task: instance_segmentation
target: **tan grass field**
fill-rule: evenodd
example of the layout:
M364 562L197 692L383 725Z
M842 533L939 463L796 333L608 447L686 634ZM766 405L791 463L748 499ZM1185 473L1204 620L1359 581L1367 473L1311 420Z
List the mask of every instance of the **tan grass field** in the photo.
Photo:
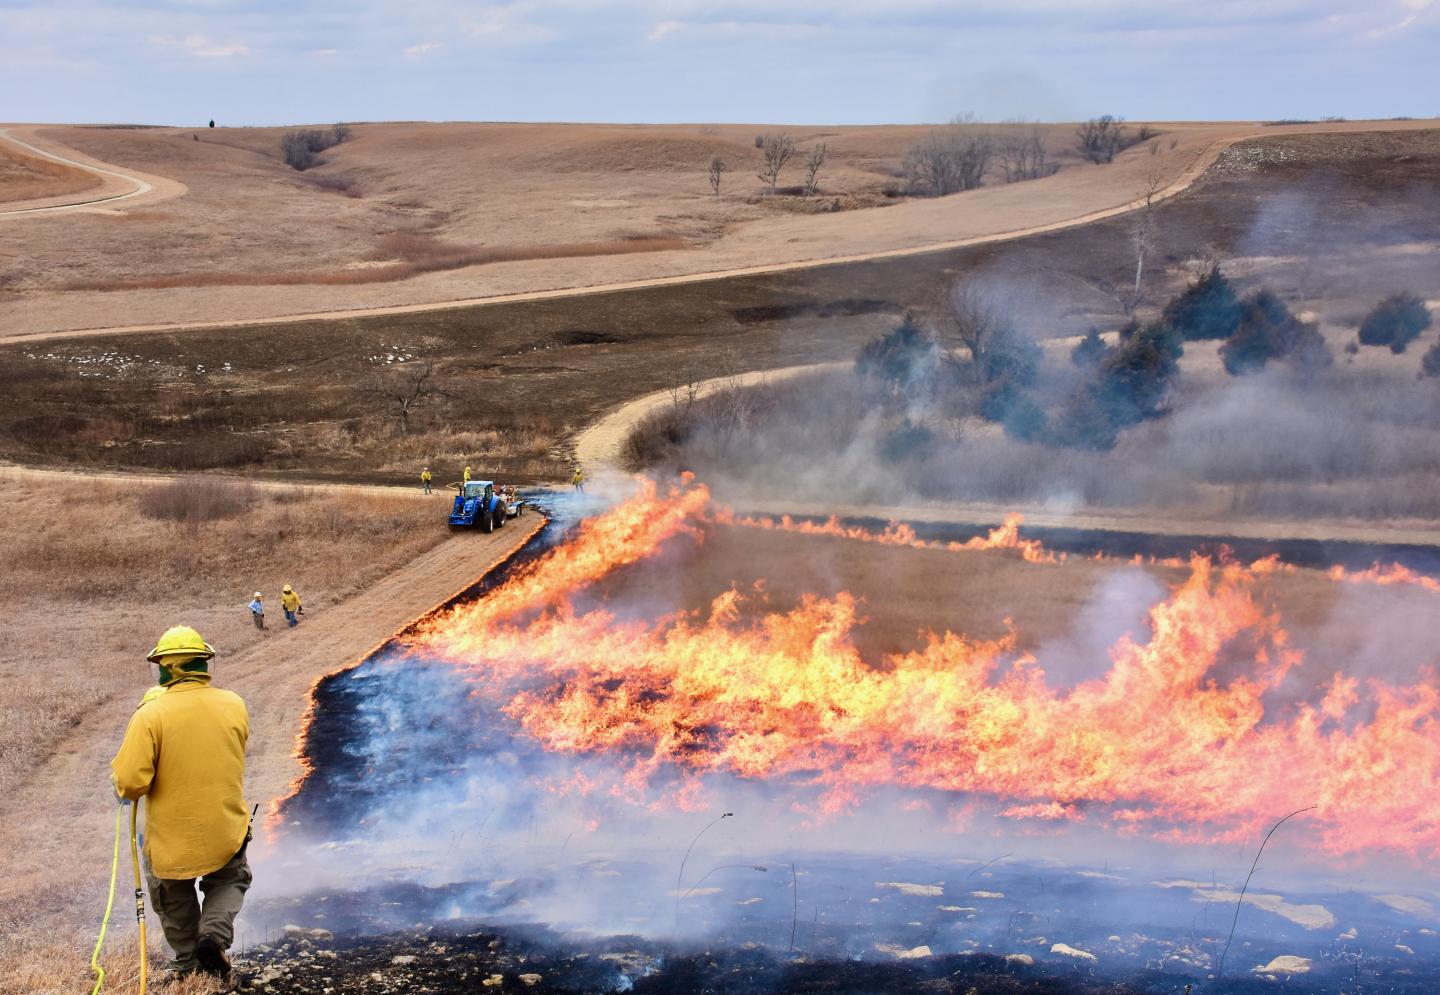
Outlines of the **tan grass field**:
M280 129L220 129L31 127L25 139L170 181L164 190L106 209L4 219L8 247L0 258L0 280L11 289L0 304L7 325L26 335L73 329L229 320L426 304L894 251L1057 224L1132 202L1156 176L1167 184L1204 164L1236 138L1289 131L1252 124L1160 124L1160 135L1102 168L1083 163L1072 150L1073 125L1047 125L1047 144L1060 170L1052 177L936 199L892 198L904 152L930 130L924 126L787 127L803 148L823 140L833 153L815 198L763 195L753 126L674 125L377 124L356 126L351 140L326 152L323 166L298 174L277 158ZM396 234L432 239L460 266L431 269L392 251ZM1297 126L1306 132L1423 128L1428 122L1373 122ZM717 153L733 163L719 197L711 196L704 166ZM802 171L792 163L781 184L799 184ZM252 292L256 282L277 285L262 295Z
M451 536L444 527L445 496L382 489L222 484L243 506L232 515L197 524L147 517L141 506L172 508L166 482L8 469L0 493L7 567L0 579L8 611L0 624L0 680L8 692L0 728L5 747L0 772L0 844L9 855L0 892L0 992L79 991L104 899L113 809L106 798L109 761L130 712L154 677L143 657L159 633L174 623L192 624L217 647L216 682L245 696L253 716L246 794L266 808L299 772L290 753L313 679L357 660L406 624L473 582L539 523L535 516L491 536ZM279 587L288 581L302 594L307 611L300 627L287 630L278 608ZM257 587L267 594L267 630L256 631L244 606ZM121 909L112 932L117 952L134 942ZM114 980L121 985L136 966L132 956L128 969L121 959Z
M0 145L0 204L10 205L16 203L77 194L97 188L101 185L100 177L79 169L25 154L15 149Z

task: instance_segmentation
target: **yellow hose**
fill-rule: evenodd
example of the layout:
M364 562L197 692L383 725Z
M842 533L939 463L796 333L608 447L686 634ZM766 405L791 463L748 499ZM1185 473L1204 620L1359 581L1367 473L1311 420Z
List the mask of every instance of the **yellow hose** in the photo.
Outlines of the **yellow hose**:
M116 811L112 860L108 896L98 938L89 965L97 977L91 995L98 995L104 984L105 972L99 961L99 955L103 945L112 911L118 870L123 806L117 804Z
M132 866L134 875L136 916L139 934L139 995L145 995L147 984L148 951L142 878L137 836L137 817L139 804L137 800L131 805L130 836ZM118 816L117 818L117 847L118 845Z

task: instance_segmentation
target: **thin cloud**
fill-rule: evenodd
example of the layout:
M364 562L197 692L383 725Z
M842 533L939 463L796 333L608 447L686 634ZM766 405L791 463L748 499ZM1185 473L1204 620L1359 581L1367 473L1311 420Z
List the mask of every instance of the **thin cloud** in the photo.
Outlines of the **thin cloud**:
M204 35L193 34L183 37L168 36L164 35L151 36L149 40L152 44L181 50L192 56L203 58L225 58L248 55L250 51L248 46L240 42L218 43L214 42Z
M403 53L406 57L414 59L423 58L438 50L442 47L441 43L427 42L403 48Z

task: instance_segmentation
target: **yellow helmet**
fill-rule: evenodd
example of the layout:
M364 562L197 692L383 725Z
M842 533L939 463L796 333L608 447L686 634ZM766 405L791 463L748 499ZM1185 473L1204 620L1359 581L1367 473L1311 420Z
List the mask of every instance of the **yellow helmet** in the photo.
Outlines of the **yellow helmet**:
M150 662L161 663L165 658L175 656L199 657L207 660L215 656L215 651L193 628L186 626L174 626L166 631L160 638L152 651L147 657Z

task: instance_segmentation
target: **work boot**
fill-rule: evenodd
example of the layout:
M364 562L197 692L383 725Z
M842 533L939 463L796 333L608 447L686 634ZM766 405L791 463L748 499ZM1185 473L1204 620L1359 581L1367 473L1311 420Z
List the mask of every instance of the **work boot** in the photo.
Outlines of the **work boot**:
M231 971L231 962L223 946L211 934L202 934L197 941L195 955L200 971L223 980L228 979Z

